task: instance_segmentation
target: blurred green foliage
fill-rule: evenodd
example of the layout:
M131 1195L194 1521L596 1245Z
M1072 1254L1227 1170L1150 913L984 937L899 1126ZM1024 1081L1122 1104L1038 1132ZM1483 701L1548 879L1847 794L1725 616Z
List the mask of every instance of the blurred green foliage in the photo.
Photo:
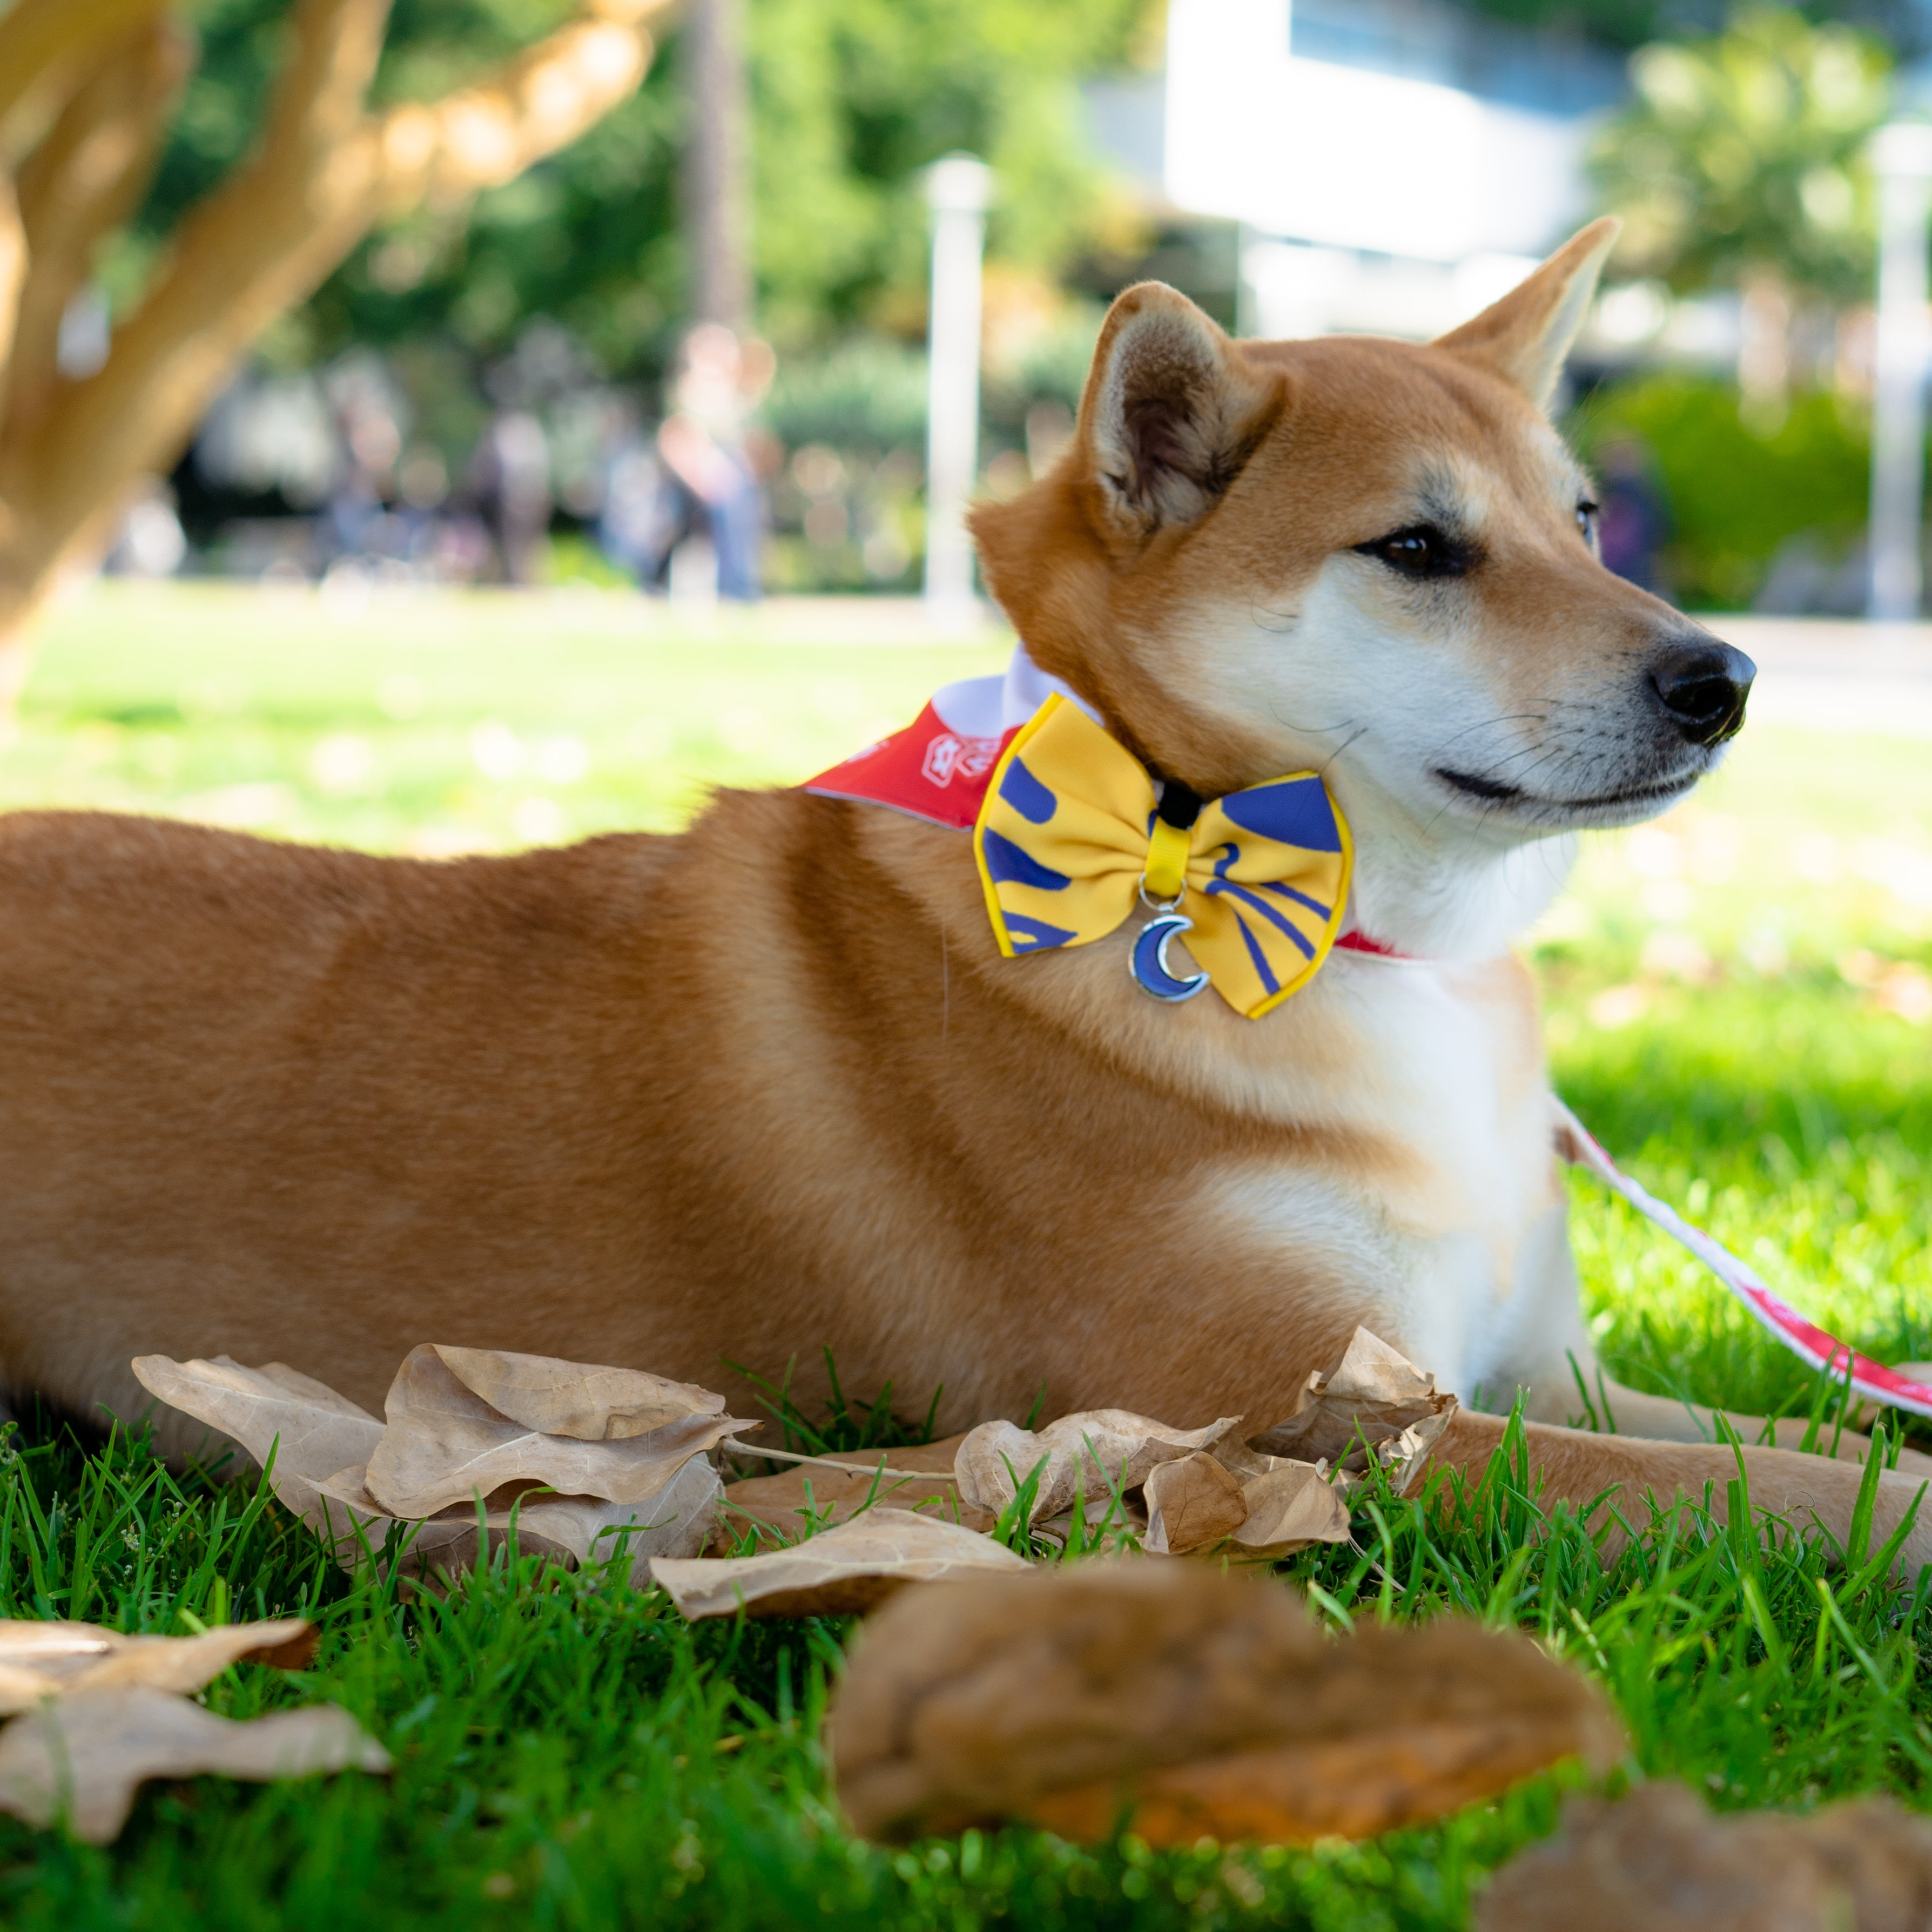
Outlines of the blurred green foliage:
M926 431L928 374L926 356L919 350L888 339L861 337L842 344L824 356L782 362L760 414L767 427L788 448L814 443L882 451L921 443Z
M1606 206L1624 220L1618 260L1629 272L1662 277L1681 290L1736 285L1768 274L1792 289L1834 298L1862 298L1869 288L1874 242L1871 184L1864 148L1889 109L1892 55L1878 39L1840 22L1814 26L1794 9L1751 5L1740 9L1720 35L1645 46L1630 61L1634 102L1598 133L1589 160Z
M989 245L994 257L1049 278L1126 220L1086 152L1077 82L1126 59L1148 8L1141 0L748 0L755 185L754 238L762 322L784 347L797 347L863 322L922 332L926 222L920 170L955 148L980 152L999 172ZM442 335L479 354L500 352L532 315L566 323L614 374L655 374L662 366L682 308L685 258L676 230L676 170L685 113L674 14L665 42L640 93L566 152L460 208L418 212L372 236L267 345L272 355L304 362L356 342L383 345ZM116 292L127 293L179 218L248 148L279 61L289 0L196 0L201 53L146 206L111 267ZM397 0L376 92L386 99L436 94L477 75L570 16L570 0Z
M1136 216L1088 155L1077 86L1088 75L1158 59L1161 7L1151 0L748 0L754 95L754 238L762 323L789 350L870 326L912 338L922 325L926 219L919 174L937 156L957 147L982 154L1000 173L989 243L993 257L1052 280L1083 257L1132 258ZM416 213L370 238L266 346L272 358L307 362L356 341L383 345L441 337L477 354L500 353L531 315L566 324L614 375L655 375L662 368L682 306L683 252L676 230L676 170L685 116L674 14L662 50L638 95L564 153L459 208ZM189 0L202 50L141 218L109 253L104 276L118 299L128 296L179 218L248 148L278 63L290 0ZM385 99L439 92L478 74L567 17L571 0L397 0L376 89ZM1627 47L1714 22L1720 0L1462 0L1472 12ZM1843 191L1796 158L1777 160L1764 222L1734 227L1722 196L1700 191L1687 222L1705 253L1789 229L1792 248L1844 266L1810 209L1844 202ZM1802 35L1801 16L1861 20L1900 47L1919 32L1910 0L1840 0L1777 16ZM1879 57L1834 27L1814 38L1827 82L1844 64L1835 50L1856 44L1853 67ZM1629 201L1651 147L1632 124ZM1747 90L1781 130L1783 109L1755 80Z
M1463 0L1469 10L1516 25L1558 28L1616 46L1634 48L1681 22L1682 8L1669 5L1666 0Z
M998 179L988 242L992 258L1051 275L1122 220L1088 150L1076 84L1086 76L1126 60L1146 2L1143 0L752 0L758 254L762 322L782 340L796 340L842 324L922 320L928 218L920 176L925 166L951 150L970 150L991 163Z
M1815 390L1795 396L1775 428L1753 428L1734 384L1683 374L1657 374L1610 385L1588 398L1570 430L1587 461L1618 436L1634 436L1650 454L1670 508L1672 530L1664 555L1667 580L1676 599L1693 608L1736 610L1749 606L1780 544L1799 532L1812 533L1827 545L1848 545L1864 528L1869 483L1869 428L1861 412L1844 397Z
M1580 35L1609 46L1633 50L1650 41L1712 29L1721 24L1726 9L1723 0L1456 0L1470 11L1516 24ZM1794 10L1812 21L1845 21L1874 32L1906 58L1923 52L1928 26L1924 10L1913 0L1813 0Z

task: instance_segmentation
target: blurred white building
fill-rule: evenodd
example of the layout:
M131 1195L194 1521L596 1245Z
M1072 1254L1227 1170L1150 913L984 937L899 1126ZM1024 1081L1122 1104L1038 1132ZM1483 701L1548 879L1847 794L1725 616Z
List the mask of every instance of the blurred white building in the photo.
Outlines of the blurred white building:
M1100 142L1160 202L1177 212L1238 223L1242 328L1272 337L1353 329L1424 338L1455 325L1508 288L1583 217L1589 199L1581 164L1592 126L1624 95L1623 62L1580 39L1508 26L1435 0L1171 0L1165 73L1145 83L1093 89L1089 102Z

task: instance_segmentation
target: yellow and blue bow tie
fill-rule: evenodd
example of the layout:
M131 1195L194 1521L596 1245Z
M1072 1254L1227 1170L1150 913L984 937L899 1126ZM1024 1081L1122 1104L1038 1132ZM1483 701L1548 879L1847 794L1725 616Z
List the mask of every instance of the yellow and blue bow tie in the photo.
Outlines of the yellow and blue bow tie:
M1184 998L1202 982L1174 976L1165 960L1166 939L1178 932L1218 993L1240 1014L1258 1018L1306 984L1324 962L1343 917L1352 850L1346 824L1318 775L1305 772L1276 778L1200 806L1190 824L1174 804L1193 795L1171 785L1160 810L1152 778L1137 759L1076 706L1054 695L1020 730L994 769L974 830L974 849L996 938L1007 958L1094 942L1118 929L1142 897L1162 915L1144 928L1132 956L1135 977L1158 998Z

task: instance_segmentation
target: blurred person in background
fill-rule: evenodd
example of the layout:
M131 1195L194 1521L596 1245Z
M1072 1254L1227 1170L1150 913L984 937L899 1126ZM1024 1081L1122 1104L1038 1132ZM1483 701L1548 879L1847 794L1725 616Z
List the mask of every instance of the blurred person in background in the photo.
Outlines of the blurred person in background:
M598 544L605 557L644 586L652 586L662 577L672 548L682 534L674 491L655 448L634 430L622 437L607 458L596 532Z
M505 578L513 585L526 586L537 580L553 508L549 442L542 422L528 410L506 407L496 412L477 446L470 469L470 484L501 559Z
M325 379L324 388L333 412L339 441L334 476L328 494L322 529L326 551L332 558L356 559L375 554L382 549L382 527L403 443L402 408L386 373L376 358L358 352L344 358Z
M109 574L148 578L168 578L177 573L187 556L188 544L172 490L164 478L148 476L140 479L132 492L116 537L104 559L102 568Z
M1614 573L1647 590L1661 593L1660 553L1669 534L1670 514L1647 450L1635 437L1622 434L1601 447L1596 461L1600 479L1598 526L1602 561Z
M688 536L708 535L716 554L718 596L737 601L755 601L760 592L760 550L764 518L764 488L749 448L749 420L775 373L775 358L766 344L744 340L724 325L707 322L692 329L686 339L670 398L673 407L658 431L658 448L666 466L672 508L668 539L653 575L660 582L668 576L670 554Z

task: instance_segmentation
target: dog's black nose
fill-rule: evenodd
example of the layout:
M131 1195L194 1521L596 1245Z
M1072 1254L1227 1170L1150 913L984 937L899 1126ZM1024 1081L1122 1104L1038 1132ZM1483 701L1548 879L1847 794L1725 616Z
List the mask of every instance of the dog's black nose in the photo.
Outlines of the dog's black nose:
M1757 669L1753 661L1741 652L1713 638L1671 648L1655 660L1648 674L1651 688L1682 735L1692 744L1713 746L1734 736L1744 723L1747 699Z

